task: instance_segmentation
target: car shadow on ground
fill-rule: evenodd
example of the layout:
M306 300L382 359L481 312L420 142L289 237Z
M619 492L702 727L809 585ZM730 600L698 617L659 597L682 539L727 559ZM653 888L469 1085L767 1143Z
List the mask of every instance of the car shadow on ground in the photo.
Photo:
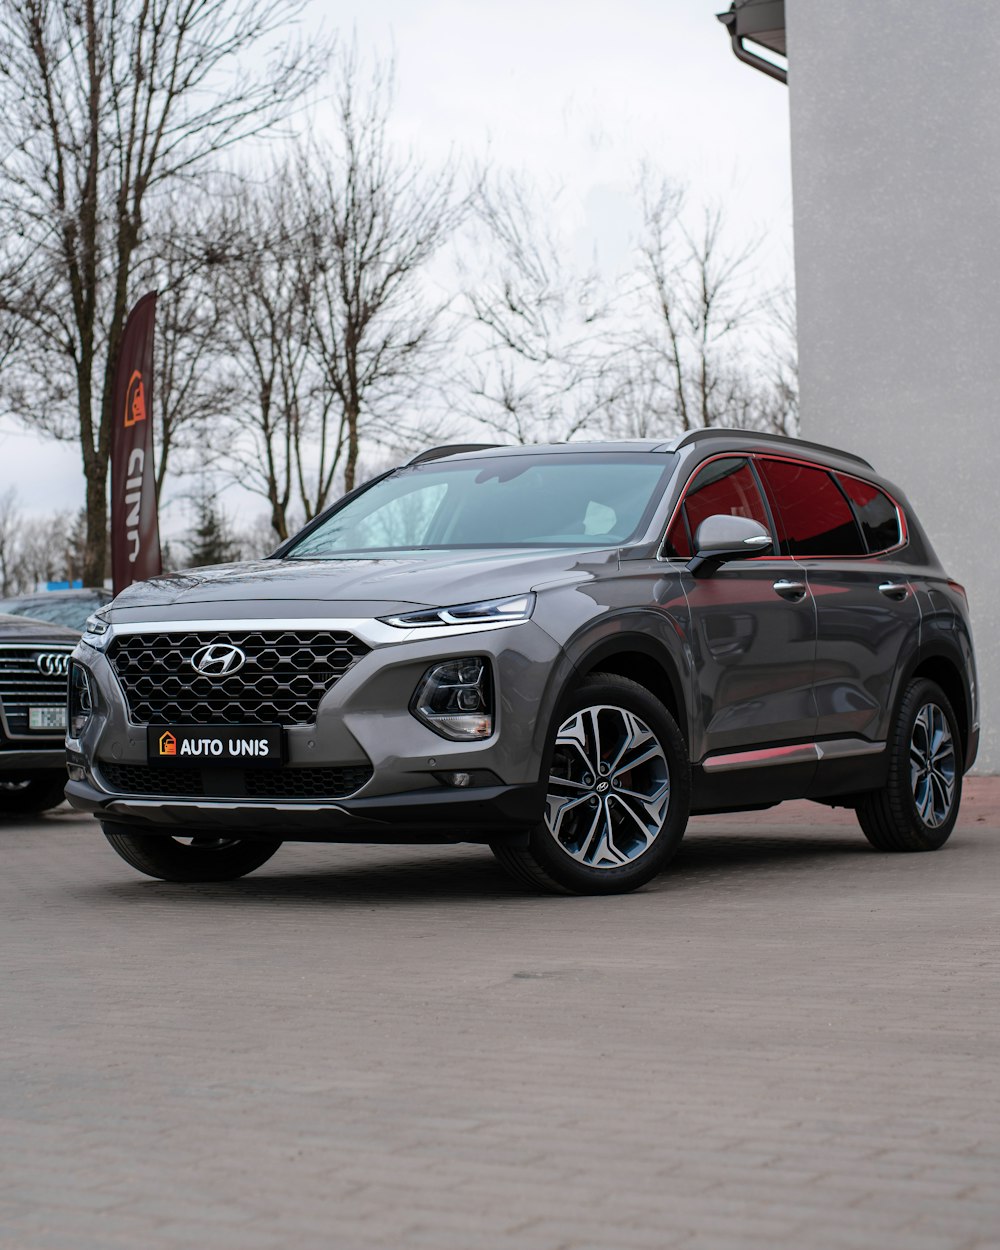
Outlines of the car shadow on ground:
M161 900L168 896L179 905L203 906L229 902L244 907L281 901L293 905L347 904L360 907L379 903L466 902L515 899L573 903L571 897L533 894L508 877L486 848L429 846L409 848L331 844L322 846L288 843L256 873L233 882L186 884L158 882L139 877L123 880L112 870L100 884L91 880L73 887L76 895L136 901L154 892ZM722 874L731 882L734 871L743 876L830 867L873 854L860 832L846 831L832 835L783 831L780 835L692 833L686 838L669 868L635 897L664 892L710 890ZM307 856L307 868L293 861Z

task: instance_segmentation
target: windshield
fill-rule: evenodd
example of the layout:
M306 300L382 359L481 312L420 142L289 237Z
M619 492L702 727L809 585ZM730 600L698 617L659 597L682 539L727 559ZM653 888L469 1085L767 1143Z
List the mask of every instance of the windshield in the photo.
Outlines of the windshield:
M613 547L627 542L646 526L674 467L675 456L662 453L561 453L501 456L447 463L431 463L397 471L344 505L285 554L294 558L339 556L374 552L509 547Z

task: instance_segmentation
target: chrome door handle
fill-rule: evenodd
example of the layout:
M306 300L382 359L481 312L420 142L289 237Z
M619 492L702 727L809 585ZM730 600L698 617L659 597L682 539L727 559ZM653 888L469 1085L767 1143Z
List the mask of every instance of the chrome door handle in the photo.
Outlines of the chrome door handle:
M888 598L898 601L904 600L909 594L909 585L890 582L881 583L878 587L879 592Z
M806 595L806 584L802 582L780 579L773 583L773 589L777 594L786 599L793 601L801 600Z

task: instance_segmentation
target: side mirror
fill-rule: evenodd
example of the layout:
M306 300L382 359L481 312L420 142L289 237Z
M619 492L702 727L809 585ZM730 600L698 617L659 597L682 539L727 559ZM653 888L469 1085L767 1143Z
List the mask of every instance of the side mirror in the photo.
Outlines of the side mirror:
M770 550L772 546L771 536L765 527L750 518L719 514L707 518L699 525L694 539L695 553L687 567L694 576L705 576L715 571L719 565L728 560L743 559L762 554Z

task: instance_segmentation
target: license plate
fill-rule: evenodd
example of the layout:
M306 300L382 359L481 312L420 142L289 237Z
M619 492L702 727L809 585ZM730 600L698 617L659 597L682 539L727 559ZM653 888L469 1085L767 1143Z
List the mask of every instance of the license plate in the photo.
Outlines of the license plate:
M55 707L29 707L28 726L31 731L64 731L67 725L65 705Z
M147 753L150 763L202 767L237 766L252 767L278 767L283 762L283 731L279 725L234 725L202 726L162 725L147 726Z

